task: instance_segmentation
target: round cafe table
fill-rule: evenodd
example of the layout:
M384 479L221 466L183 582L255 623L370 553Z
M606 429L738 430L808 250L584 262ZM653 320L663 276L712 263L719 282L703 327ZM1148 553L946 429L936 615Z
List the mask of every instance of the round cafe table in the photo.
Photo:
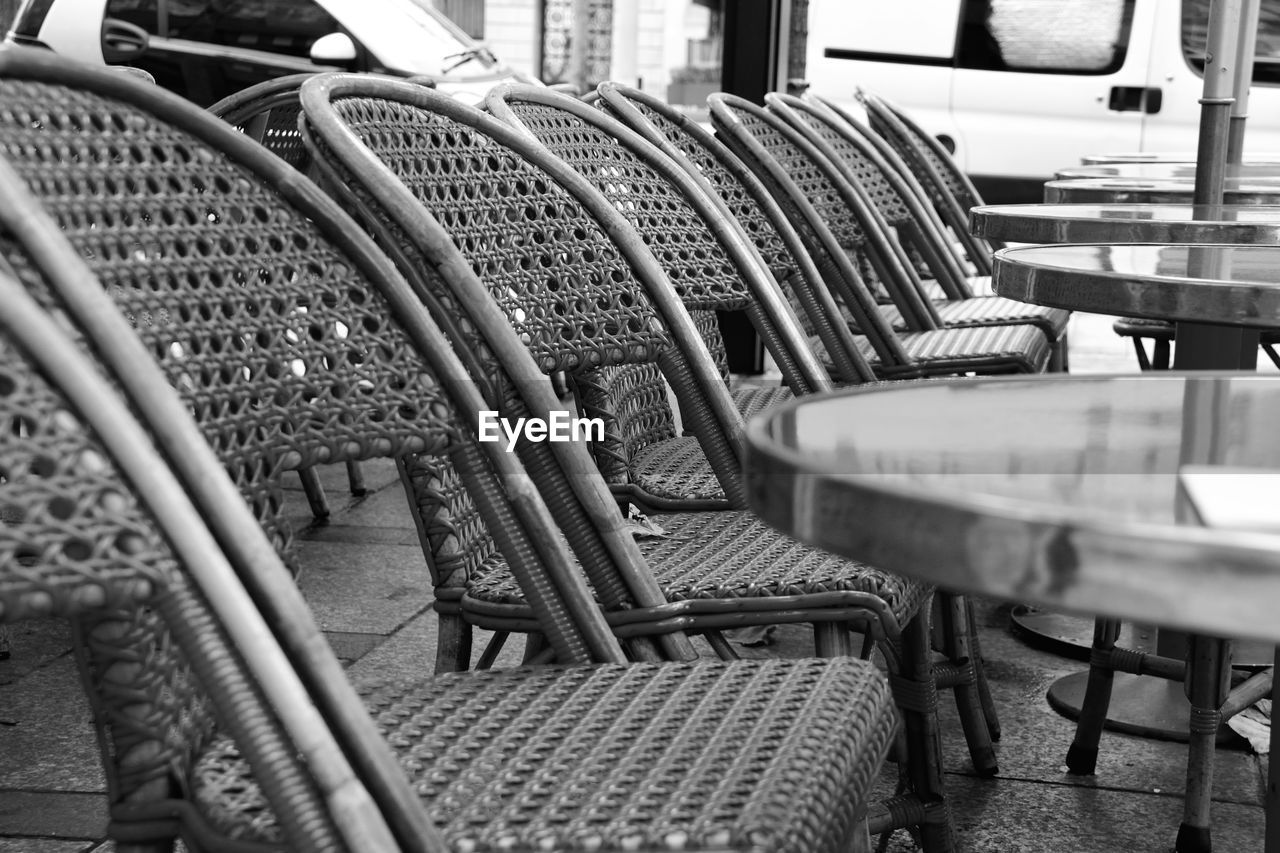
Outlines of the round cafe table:
M1120 163L1196 163L1198 154L1194 151L1158 151L1156 152L1116 152L1087 155L1081 158L1082 165L1098 165ZM1280 152L1253 152L1244 154L1243 163L1273 163L1280 164Z
M1280 380L1255 374L1198 374L1131 377L1071 376L896 383L798 399L759 415L748 425L748 504L767 522L807 543L950 589L1092 615L1134 620L1211 636L1242 636L1280 643L1280 517L1268 497L1280 489ZM1276 762L1267 796L1268 851L1280 850L1276 816Z
M1220 205L1208 210L1188 203L1178 204L1020 204L979 206L970 211L970 229L975 235L1011 243L1177 243L1280 244L1280 206L1250 205ZM1028 642L1060 654L1087 661L1094 631L1093 620L1022 604L1014 609L1011 622L1016 633ZM1148 626L1126 622L1120 646L1141 651L1155 651L1158 634ZM1235 659L1243 665L1270 659L1271 650L1238 645Z
M1152 180L1195 180L1196 163L1156 162L1123 163L1083 165L1061 168L1055 174L1056 179L1106 178ZM1228 178L1239 180L1256 180L1269 182L1280 179L1280 163L1240 163L1225 165L1225 173Z
M1189 243L1280 244L1280 205L1220 205L1213 209L1211 218L1188 202L1179 204L1099 203L1058 204L1015 204L978 206L970 210L969 231L979 237L1013 243Z
M1044 188L1044 202L1049 203L1141 203L1152 204L1175 203L1190 203L1194 195L1194 181L1190 179L1150 179L1106 177L1047 181ZM1235 178L1227 177L1224 188L1224 202L1228 204L1251 204L1280 205L1280 178Z

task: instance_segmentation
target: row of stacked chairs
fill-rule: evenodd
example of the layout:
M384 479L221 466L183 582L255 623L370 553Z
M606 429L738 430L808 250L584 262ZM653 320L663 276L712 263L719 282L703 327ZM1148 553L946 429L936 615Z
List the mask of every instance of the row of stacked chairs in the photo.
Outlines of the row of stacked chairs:
M984 261L901 174L874 204L852 160L828 153L838 141L887 162L892 149L857 138L828 104L712 97L715 137L639 91L606 84L592 102L530 87L497 88L481 112L412 81L342 74L278 81L215 108L225 122L135 78L19 48L0 53L0 186L9 201L0 217L5 313L0 495L0 620L55 615L72 621L109 780L112 836L121 850L165 849L178 836L193 850L870 849L870 835L908 827L929 852L955 847L942 776L936 690L953 688L975 770L994 774L997 730L967 601L880 570L807 548L766 527L745 508L742 419L789 396L875 380L1065 368L1065 317L972 292ZM284 515L282 475L384 456L396 459L420 534L441 626L437 676L409 684L350 686L291 580L300 560ZM569 391L577 411L607 424L603 441L520 444L514 454L477 439L477 412L550 419ZM731 387L716 315L745 311L783 375L781 388ZM739 662L725 631L792 622L813 625L816 658ZM530 635L522 670L471 671L473 628ZM891 750L901 771L896 795L873 804L872 785ZM620 505L659 512L663 534L637 537ZM697 662L696 633L724 660ZM865 660L875 647L888 662L888 678ZM897 202L911 215L891 222L881 210Z

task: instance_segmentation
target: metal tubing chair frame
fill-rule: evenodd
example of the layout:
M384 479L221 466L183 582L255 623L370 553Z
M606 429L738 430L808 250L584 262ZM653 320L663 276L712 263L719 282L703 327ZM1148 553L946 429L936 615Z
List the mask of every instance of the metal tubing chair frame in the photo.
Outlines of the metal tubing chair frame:
M569 197L588 210L632 269L663 283L664 274L622 214L587 181L513 127L451 99L395 81L360 75L332 75L312 81L303 89L304 133L327 172L327 183L359 217L413 277L412 267L430 264L444 271L451 292L423 298L466 321L471 347L482 345L494 352L525 349L518 363L527 363L530 347L544 375L568 365L526 326L527 317L511 305L500 309L514 283L506 268L493 270L493 281L481 281L476 271L489 269L478 244L494 231L463 194L471 194L499 205L485 214L495 222L521 222L534 210L555 214L544 220L605 251L584 221L569 212ZM813 622L820 649L829 655L849 650L842 622L856 615L839 604L850 592L720 599L711 596L673 601L666 608L628 611L610 619L617 630L719 629L730 625ZM922 823L931 848L947 849L950 835L938 774L936 719L918 703L908 699L906 721L912 744L907 771L918 793L873 819L873 828ZM736 513L714 512L662 516L675 537L640 543L646 552L684 560L722 542L743 558L755 549L760 524ZM927 621L917 618L900 628L888 611L870 623L857 616L866 629L903 644L889 646L889 659L918 690L932 691L932 678L912 674L928 670ZM512 368L518 391L532 401L547 378ZM683 524L720 526L719 537L698 543L706 534L682 535ZM569 242L551 250L553 257L572 263L577 249ZM523 247L540 242L514 231L503 238ZM518 190L487 196L486 184ZM701 571L714 570L705 557L695 557ZM556 293L584 276L569 275ZM494 169L492 181L483 180L483 168ZM542 266L515 261L510 269ZM552 264L545 275L561 281ZM557 298L579 299L571 289ZM389 117L385 126L376 121L378 114Z
M960 262L922 191L911 176L905 175L834 113L792 96L769 93L765 104L810 140L874 208L890 239L872 245L873 252L885 246L895 251L897 260L882 265L902 278L891 291L913 294L913 305L928 313L933 326L945 328L1026 323L1037 327L1049 338L1053 351L1050 370L1064 371L1067 361L1066 327L1071 313L1061 309L1034 306L996 296L975 297ZM921 276L925 272L948 296L944 301L931 301Z
M808 330L821 341L833 368L832 380L849 383L875 380L874 372L857 351L846 322L832 323L841 313L791 222L753 172L706 129L660 99L632 87L606 81L598 87L602 107L684 167L708 194L719 196L743 226L771 270L778 285L791 297L800 317L809 320Z
M513 780L498 764L470 776L456 766L472 745L430 769L442 746L421 728L451 718L445 740L464 738L474 728L511 763L508 773L525 774L520 753L551 720L557 742L590 711L595 722L575 734L583 747L609 743L612 730L640 732L648 713L662 741L706 758L697 771L721 790L728 766L741 773L750 824L692 825L679 807L650 823L658 837L622 827L622 838L656 847L673 830L695 846L746 848L773 831L769 847L792 843L811 849L865 848L863 797L894 730L884 682L866 664L850 661L550 668L442 679L436 692L405 709L391 687L364 696L408 760L400 766L328 651L277 553L288 539L268 540L227 473L253 480L330 457L448 451L465 476L502 480L503 486L474 495L503 535L528 538L530 582L541 564L551 584L521 583L544 616L538 621L563 660L620 659L620 648L594 606L547 509L514 455L476 441L464 417L489 404L415 294L360 229L313 185L249 140L173 96L35 52L10 50L0 57L0 99L11 117L0 131L13 140L0 180L9 203L0 213L2 255L35 297L70 319L142 417L213 534L195 549L226 555L297 670L310 700L300 705L324 715L320 732L284 725L309 757L301 787L320 786L320 813L296 815L286 797L263 797L231 743L210 741L204 770L236 777L231 789L199 787L194 802L114 803L115 819L143 823L127 842L160 842L181 826L214 849L228 849L252 835L278 846L269 817L284 821L293 850L446 849L421 798L472 805L435 819L451 845L567 846L568 837L520 835L530 816L556 811L531 832L565 831L588 845L612 842L600 825L564 830L561 814L571 801L521 800L505 824L492 816ZM128 251L122 267L107 232L143 224L149 238L179 232L183 216L118 217L114 208L172 192L186 173L199 176L197 230L222 236L192 244L209 260L229 250L235 226L238 214L256 209L275 224L293 214L295 249L305 236L335 263L276 280L259 307L283 313L302 325L258 325L248 337L227 336L230 354L198 336L245 289L233 274L203 280L204 298L166 302L187 253L155 254L143 265ZM117 151L167 164L166 179L107 200L87 217L66 206L39 176L48 156L55 172L62 164L55 139L84 141L75 164L85 179L125 180ZM217 394L260 376L307 398L293 423L217 423L229 411ZM369 419L337 427L319 416L353 384L308 387L323 371L351 370L372 384L353 383ZM593 757L602 791L632 786L648 800L660 789L680 804L685 789L625 775L614 751ZM354 814L375 817L337 758L325 761L324 728L337 735L342 751L391 831L347 820ZM686 703L690 697L713 700L705 724L743 728L728 740L705 737ZM795 771L751 775L744 749L773 751ZM372 364L413 369L415 380L378 385ZM554 773L535 783L538 791L577 780L574 768L557 761ZM820 769L821 783L795 788L815 770L814 754L830 748L832 734L842 745ZM352 325L330 319L345 299L366 307ZM283 249L254 256L262 266L292 263ZM390 327L405 343L364 346ZM288 304L313 283L318 288L300 313ZM245 398L253 418L266 398L255 392ZM846 717L851 701L866 714L867 725ZM48 216L27 190L28 180L51 207ZM789 741L768 733L799 728L809 732ZM595 699L613 692L625 701L614 708ZM415 790L403 775L413 767L423 776ZM203 813L226 806L215 827ZM23 145L22 136L47 139L48 145ZM679 763L679 780L689 779L690 763ZM548 692L563 707L537 703ZM338 289L318 289L325 275Z
M719 92L708 98L718 135L755 171L789 214L808 243L811 254L879 360L872 365L883 378L953 375L963 372L996 373L1040 371L1050 355L1048 341L1037 329L1026 327L953 328L896 334L884 317L845 248L844 241L862 242L861 229L846 213L860 203L834 166L798 132L774 115L746 100ZM834 226L846 232L845 238L836 237ZM767 134L769 146L757 136L758 132ZM777 157L787 158L785 166Z

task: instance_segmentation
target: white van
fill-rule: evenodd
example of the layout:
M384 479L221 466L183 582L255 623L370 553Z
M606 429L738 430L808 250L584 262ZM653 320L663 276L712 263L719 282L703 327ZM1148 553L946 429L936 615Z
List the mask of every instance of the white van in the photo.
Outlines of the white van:
M810 0L807 75L812 91L856 108L853 95L857 86L876 93L900 106L948 147L988 201L1039 201L1043 183L1060 168L1080 164L1082 156L1104 152L1195 151L1203 82L1201 73L1209 0L894 0ZM1280 152L1280 0L1262 0L1258 40L1246 135L1246 151Z

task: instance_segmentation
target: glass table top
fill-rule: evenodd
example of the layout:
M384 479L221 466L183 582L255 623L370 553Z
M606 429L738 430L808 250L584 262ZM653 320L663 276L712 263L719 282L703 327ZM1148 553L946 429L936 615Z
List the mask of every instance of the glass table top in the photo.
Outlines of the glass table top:
M1224 205L1197 208L1189 203L1177 204L1102 203L1046 204L979 205L970 211L970 231L978 236L1010 242L1031 243L1149 242L1158 243L1280 243L1280 205Z
M1048 203L1188 203L1194 197L1194 181L1190 179L1153 179L1104 177L1047 181L1044 188L1044 201ZM1224 185L1224 202L1231 204L1280 204L1280 178L1229 178Z
M1106 245L1074 244L1018 247L996 252L992 286L999 295L1037 304L1132 317L1263 328L1280 327L1280 246L1210 246L1151 244Z
M1280 639L1280 501L1251 506L1248 514L1222 507L1222 489L1189 489L1186 482L1220 484L1225 477L1247 478L1265 494L1280 488L1280 378L1240 374L1170 374L1158 377L1046 377L903 383L797 400L754 419L749 426L748 494L751 505L764 519L810 543L889 569L958 589L1084 612L1144 619L1169 627ZM1246 532L1201 527L1194 494L1218 495L1203 514L1230 528L1232 517L1248 518Z

